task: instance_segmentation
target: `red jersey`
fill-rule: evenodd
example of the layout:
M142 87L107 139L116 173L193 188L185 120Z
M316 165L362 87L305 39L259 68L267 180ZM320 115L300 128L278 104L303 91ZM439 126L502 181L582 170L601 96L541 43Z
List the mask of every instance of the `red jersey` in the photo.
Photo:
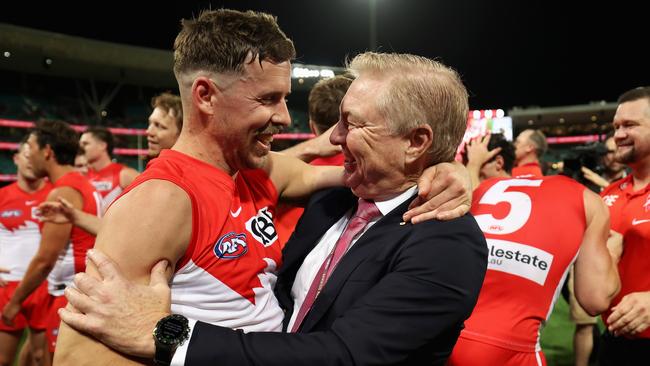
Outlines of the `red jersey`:
M95 236L90 234L77 226L73 226L72 228L69 242L59 256L57 262L48 277L49 289L50 294L60 297L63 293L63 285L69 285L72 281L74 274L85 271L86 252L94 246ZM61 177L53 184L53 188L62 187L70 187L77 191L82 195L83 201L82 211L94 215L99 215L101 212L101 198L99 194L88 181L84 176L77 172L69 172Z
M528 163L520 166L512 167L512 177L531 178L539 178L543 177L543 174L540 165L534 162L532 163Z
M273 293L277 270L281 264L281 250L273 222L278 193L266 173L261 170L241 171L233 178L218 168L174 150L163 150L158 158L151 161L144 172L126 189L125 194L135 187L150 179L167 180L184 190L190 198L192 206L192 236L186 252L176 265L177 270L171 283L172 301L172 311L194 319L244 331L280 331L283 313Z
M36 210L39 204L44 201L52 188L50 183L46 181L41 189L33 193L24 192L16 182L0 189L0 267L10 271L0 275L5 281L21 281L31 260L38 250L41 238Z
M489 248L488 269L477 304L460 337L522 352L540 351L539 339L541 327L550 315L570 266L576 258L586 227L583 194L585 187L566 177L560 176L551 176L538 179L490 179L483 182L474 192L471 211L485 235Z
M102 202L103 208L106 208L124 191L120 185L120 173L125 167L124 165L117 163L110 163L109 165L100 170L96 171L92 169L88 169L87 177L97 192L99 192L102 198Z
M281 204L278 208L278 212L276 218L275 223L279 238L282 247L284 246L290 237L294 230L296 225L304 210L303 208L291 205L285 205ZM344 162L344 157L342 153L340 153L329 157L319 158L314 159L310 164L317 166L342 166Z
M635 292L645 292L650 291L650 239L650 184L644 188L637 191L633 191L633 175L628 176L609 185L601 194L610 211L611 228L624 236L624 250L618 265L618 269L621 282L621 289L618 295L612 300L610 308L618 304L625 295ZM635 336L637 338L650 338L650 328ZM605 323L612 311L603 312L603 319Z

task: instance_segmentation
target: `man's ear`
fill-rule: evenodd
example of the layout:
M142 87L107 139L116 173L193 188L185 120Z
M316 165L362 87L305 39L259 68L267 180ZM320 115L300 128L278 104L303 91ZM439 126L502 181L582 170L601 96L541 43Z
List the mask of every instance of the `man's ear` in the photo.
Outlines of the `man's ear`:
M313 134L317 136L321 134L318 130L318 129L315 122L311 119L309 119L309 126L310 130Z
M42 151L43 150L45 160L54 159L55 157L55 153L54 151L49 144L47 144L43 147Z
M500 155L496 155L494 159L496 165L497 171L504 171L504 160L502 156Z
M221 92L213 82L208 77L200 76L193 81L191 89L191 97L193 102L202 113L209 115L213 115L215 112L215 107L214 105L215 97L220 97Z
M420 159L428 151L431 146L433 133L431 127L427 125L423 125L414 129L406 136L408 144L405 151L405 160L407 163L411 163Z
M530 142L527 142L525 146L525 151L528 153L534 152L536 148L534 144Z

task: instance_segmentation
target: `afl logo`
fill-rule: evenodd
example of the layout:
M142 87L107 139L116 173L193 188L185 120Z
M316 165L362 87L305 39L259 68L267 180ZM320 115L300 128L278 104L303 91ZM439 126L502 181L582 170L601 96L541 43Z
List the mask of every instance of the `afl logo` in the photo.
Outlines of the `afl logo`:
M239 234L231 232L221 237L216 243L213 250L215 254L218 258L227 259L233 259L238 258L242 256L247 253L248 249L246 241L246 234L241 233Z
M3 211L0 213L0 217L5 218L19 217L22 215L22 211L17 209L13 210L7 210Z

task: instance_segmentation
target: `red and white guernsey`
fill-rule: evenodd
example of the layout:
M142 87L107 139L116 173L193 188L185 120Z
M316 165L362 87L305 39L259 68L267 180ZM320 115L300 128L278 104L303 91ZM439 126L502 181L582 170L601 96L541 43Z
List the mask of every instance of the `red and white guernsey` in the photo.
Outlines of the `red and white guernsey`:
M77 226L73 226L71 232L70 240L60 255L53 269L48 276L49 293L55 296L62 296L64 287L70 284L73 280L74 274L85 271L86 252L94 246L95 236L90 234ZM101 198L99 194L89 182L87 178L76 172L69 172L57 180L54 184L54 188L67 186L72 188L77 191L82 195L83 201L82 211L98 216L101 212Z
M194 319L222 326L247 331L280 331L283 313L273 293L277 270L281 264L281 250L273 222L278 195L274 186L265 172L261 170L240 171L234 179L220 169L176 151L164 149L159 157L151 161L145 170L125 192L149 179L160 179L172 182L187 192L192 204L192 238L187 250L176 266L177 270L171 283L172 311Z
M50 183L46 182L41 189L33 193L24 192L16 182L0 189L0 268L8 269L10 273L2 273L2 278L7 281L21 281L32 258L38 250L41 237L39 227L39 223L36 213L37 206L44 201L52 188Z
M471 211L485 235L489 249L488 270L475 308L471 316L465 323L466 327L461 333L461 337L521 352L531 352L540 351L539 341L541 328L550 315L570 266L576 258L586 227L583 197L585 187L566 177L560 176L525 179L490 179L483 182L474 192Z
M110 204L124 191L120 185L120 172L126 167L120 163L112 163L100 170L96 171L92 169L88 169L87 177L97 192L99 192L102 198L102 204L104 209L109 207Z

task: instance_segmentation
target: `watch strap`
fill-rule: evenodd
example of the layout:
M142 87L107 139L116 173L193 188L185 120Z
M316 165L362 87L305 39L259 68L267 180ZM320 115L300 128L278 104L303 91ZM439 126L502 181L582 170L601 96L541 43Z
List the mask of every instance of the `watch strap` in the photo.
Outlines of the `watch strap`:
M176 352L177 345L170 345L162 344L156 341L155 353L154 358L154 363L157 365L166 366L170 366L175 350Z

